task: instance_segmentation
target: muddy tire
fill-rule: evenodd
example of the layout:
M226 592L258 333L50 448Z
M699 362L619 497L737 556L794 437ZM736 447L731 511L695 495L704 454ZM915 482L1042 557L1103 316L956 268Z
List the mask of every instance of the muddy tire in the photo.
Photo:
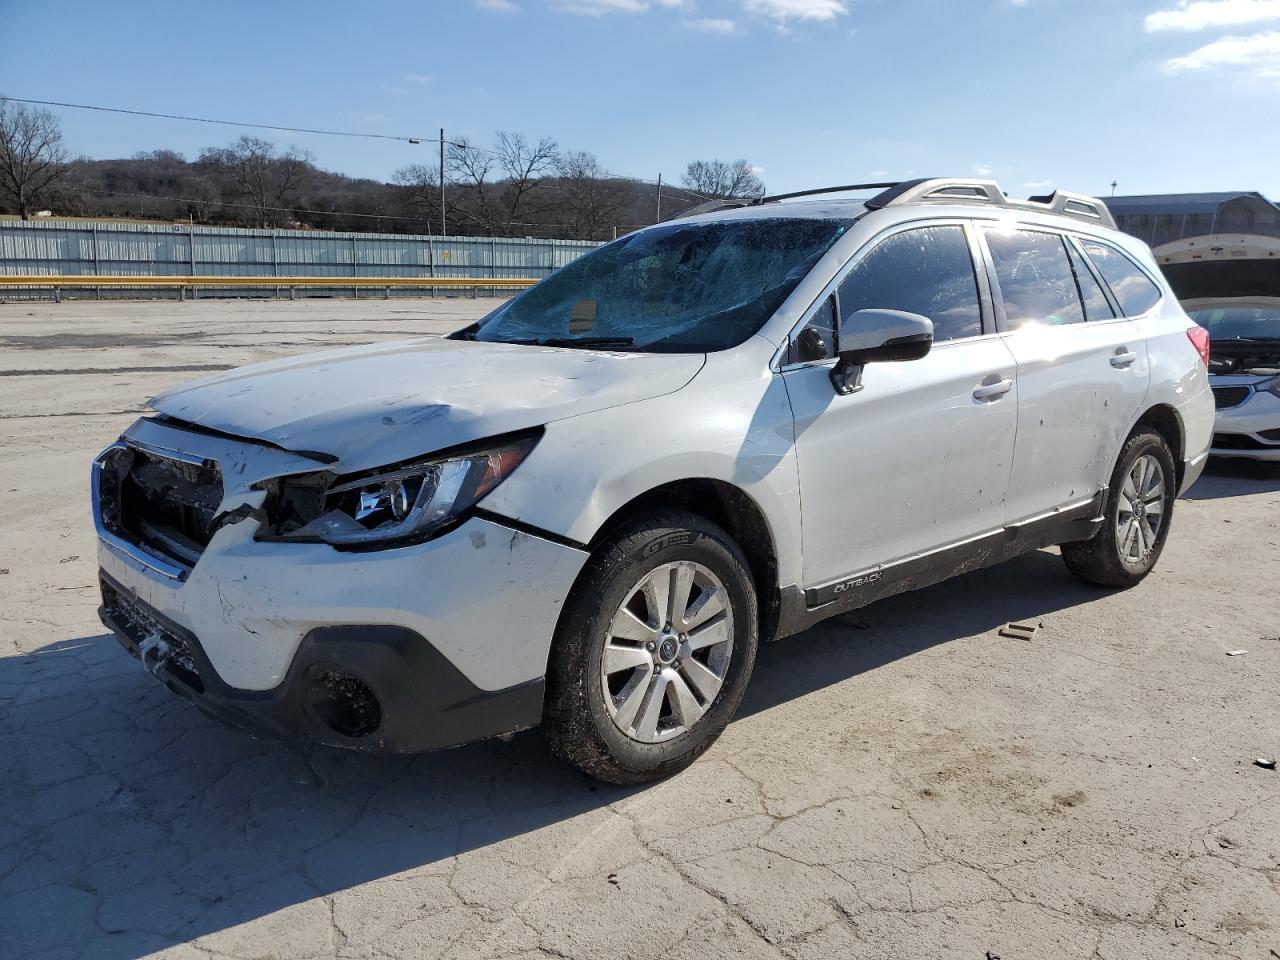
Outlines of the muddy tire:
M1062 557L1073 574L1088 582L1110 587L1125 588L1134 586L1146 576L1158 561L1169 532L1177 490L1176 468L1172 453L1163 435L1147 429L1140 429L1129 438L1120 455L1108 491L1102 528L1091 540L1061 545Z
M740 549L721 528L694 514L673 511L651 513L626 525L600 546L589 560L567 602L553 646L547 676L544 730L555 753L596 779L619 784L636 784L662 778L684 769L711 746L737 711L753 668L758 640L757 598L748 565Z

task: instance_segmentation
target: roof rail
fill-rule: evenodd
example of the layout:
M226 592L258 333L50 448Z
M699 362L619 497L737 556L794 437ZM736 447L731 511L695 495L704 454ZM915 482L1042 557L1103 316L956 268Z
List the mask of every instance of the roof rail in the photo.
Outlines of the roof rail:
M824 194L876 189L882 190L896 186L897 182L877 182L873 183L851 184L812 189L776 195L753 198L712 199L667 218L673 220L720 210L754 206L786 200Z
M951 202L990 204L1010 208L1063 215L1116 229L1116 224L1110 211L1102 201L1085 195L1059 190L1049 195L1020 200L1008 198L994 180L931 178L903 182L888 189L864 204L871 209L915 203Z
M874 210L890 206L925 203L949 203L988 204L1008 208L1062 215L1116 229L1117 225L1109 209L1103 201L1081 194L1058 190L1049 195L1020 200L1009 198L995 180L959 178L926 178L890 183L868 183L826 187L758 198L712 200L681 212L669 219L676 219L726 209L745 207L822 194L872 189L883 191L863 203L867 208Z

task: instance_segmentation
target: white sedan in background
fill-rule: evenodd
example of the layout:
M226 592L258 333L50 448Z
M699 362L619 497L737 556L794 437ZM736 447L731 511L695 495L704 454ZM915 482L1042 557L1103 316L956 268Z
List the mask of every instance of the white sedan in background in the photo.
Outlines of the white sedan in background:
M1210 381L1217 409L1211 453L1215 456L1244 458L1280 462L1280 298L1263 298L1184 301L1184 308L1195 321L1209 330L1211 337Z

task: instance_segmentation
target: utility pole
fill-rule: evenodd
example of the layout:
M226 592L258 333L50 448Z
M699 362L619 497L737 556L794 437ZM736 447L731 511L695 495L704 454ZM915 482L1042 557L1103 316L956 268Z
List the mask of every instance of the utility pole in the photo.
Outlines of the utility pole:
M439 168L440 188L441 237L445 236L447 232L446 224L445 205L445 133L444 128L440 128L440 164Z
M659 173L657 184L657 200L655 222L661 222L662 185L662 174Z
M1117 186L1117 181L1113 180L1111 183L1111 196L1115 197L1115 193Z

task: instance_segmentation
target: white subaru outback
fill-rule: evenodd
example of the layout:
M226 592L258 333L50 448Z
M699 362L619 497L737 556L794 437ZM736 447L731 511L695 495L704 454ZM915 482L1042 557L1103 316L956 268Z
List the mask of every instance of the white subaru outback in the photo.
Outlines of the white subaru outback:
M631 784L676 772L704 752L736 712L761 642L793 634L827 617L1056 543L1070 571L1094 583L1130 587L1151 571L1168 536L1175 499L1203 469L1215 412L1207 378L1208 334L1188 320L1142 244L1116 231L1102 203L1073 193L1015 202L990 181L927 180L886 186L870 200L774 198L687 217L633 233L591 252L455 335L314 354L235 370L167 392L93 464L104 623L169 689L258 734L381 751L416 752L543 725L556 752L598 778Z

